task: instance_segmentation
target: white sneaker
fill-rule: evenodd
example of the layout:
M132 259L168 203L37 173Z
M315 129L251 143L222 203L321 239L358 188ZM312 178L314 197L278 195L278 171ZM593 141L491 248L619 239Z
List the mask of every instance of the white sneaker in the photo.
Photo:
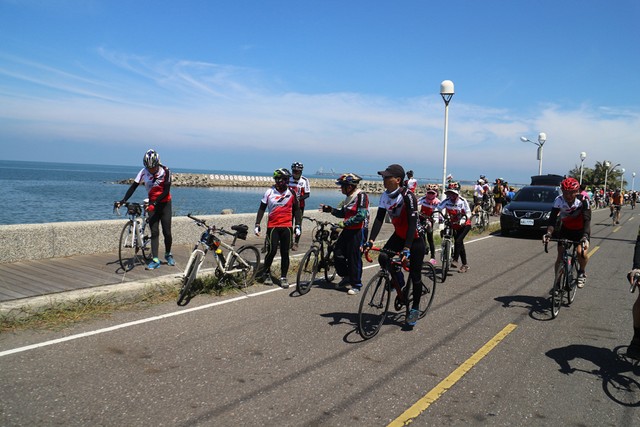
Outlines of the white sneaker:
M361 286L352 286L352 288L348 290L347 294L350 295L358 295L361 289Z

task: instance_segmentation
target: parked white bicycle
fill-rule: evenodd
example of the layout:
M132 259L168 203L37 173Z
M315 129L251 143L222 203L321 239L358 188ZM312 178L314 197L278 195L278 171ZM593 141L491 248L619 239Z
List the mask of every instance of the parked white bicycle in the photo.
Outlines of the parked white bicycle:
M207 225L206 221L188 214L187 216L195 221L197 225L205 228L194 248L185 269L182 280L182 284L176 304L182 306L186 305L197 292L194 286L194 282L209 249L214 252L213 261L215 265L214 274L222 282L243 288L252 283L260 266L260 252L254 245L244 245L236 251L234 247L237 239L246 240L249 227L243 224L231 226L233 232ZM233 236L233 242L228 244L220 240L215 234ZM227 251L225 255L223 248Z

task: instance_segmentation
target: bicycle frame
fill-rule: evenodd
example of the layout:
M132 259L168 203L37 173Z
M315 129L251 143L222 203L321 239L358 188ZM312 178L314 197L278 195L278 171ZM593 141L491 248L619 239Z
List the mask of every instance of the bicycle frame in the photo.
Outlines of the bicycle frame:
M320 269L324 269L325 281L332 282L336 276L335 267L333 262L332 253L339 234L337 225L330 222L317 220L306 216L304 218L316 223L317 225L312 232L312 243L310 247L301 259L296 277L296 288L299 294L303 295L308 292L315 281L315 277ZM326 230L327 227L331 227L331 230Z
M151 257L150 250L150 236L145 235L146 228L148 223L146 213L147 201L145 200L143 204L126 202L121 205L126 207L127 211L128 220L121 232L119 246L119 258L120 264L124 271L132 269L141 251L143 260L147 260ZM119 202L114 202L113 209L115 214L120 215L120 206ZM125 256L132 255L129 261L125 262ZM128 252L131 248L131 253Z
M565 239L549 239L549 241L554 241L563 246L562 257L562 261L561 270L554 269L554 285L551 296L552 306L552 317L556 318L566 293L567 305L569 305L574 301L577 288L576 277L574 277L573 272L577 268L578 262L577 245L583 245L582 248L584 252L584 243ZM557 278L561 271L563 279L561 284ZM548 242L545 242L544 248L546 253L548 253Z
M365 250L364 254L367 261L371 263L373 261L369 254L371 250L384 253L389 256L389 261L387 266L381 266L380 272L386 275L388 284L396 291L396 295L400 300L401 305L407 305L408 301L408 297L402 290L410 288L407 286L401 286L398 282L396 274L403 270L407 272L410 270L408 264L402 262L401 254L387 249L376 247L372 247ZM409 275L404 283L407 283L411 278ZM401 310L396 306L396 310ZM386 290L390 292L390 288Z
M200 252L203 255L199 261L198 270L204 261L204 259L209 250L214 250L215 255L213 258L215 274L219 277L243 272L243 268L230 268L233 264L231 261L237 257L240 263L245 267L251 266L241 257L239 257L234 247L237 240L237 234L231 233L223 229L218 229L214 226L209 226L203 221L189 215L187 216L194 220L198 225L206 228L206 231L202 233L191 254L190 261ZM229 244L215 237L214 233L222 235L228 235L233 236L233 242ZM188 273L190 262L188 262L184 275ZM226 256L222 249L227 249Z

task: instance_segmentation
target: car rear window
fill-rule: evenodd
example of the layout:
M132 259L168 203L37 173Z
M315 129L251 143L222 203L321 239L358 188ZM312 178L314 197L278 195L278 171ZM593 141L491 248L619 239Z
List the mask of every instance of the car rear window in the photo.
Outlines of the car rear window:
M559 194L555 187L543 188L524 187L518 191L513 200L521 202L531 202L552 203Z

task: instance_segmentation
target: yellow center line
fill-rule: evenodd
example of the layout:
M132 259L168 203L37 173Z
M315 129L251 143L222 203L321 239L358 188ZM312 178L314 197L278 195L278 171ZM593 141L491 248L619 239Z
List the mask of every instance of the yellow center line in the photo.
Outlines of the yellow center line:
M587 257L591 257L600 247L601 246L594 246L591 251L588 252Z
M388 426L405 426L409 424L423 412L458 381L496 346L510 333L518 326L514 324L508 324L505 328L497 334L477 351L468 359L456 369L424 396L397 418L391 422Z

